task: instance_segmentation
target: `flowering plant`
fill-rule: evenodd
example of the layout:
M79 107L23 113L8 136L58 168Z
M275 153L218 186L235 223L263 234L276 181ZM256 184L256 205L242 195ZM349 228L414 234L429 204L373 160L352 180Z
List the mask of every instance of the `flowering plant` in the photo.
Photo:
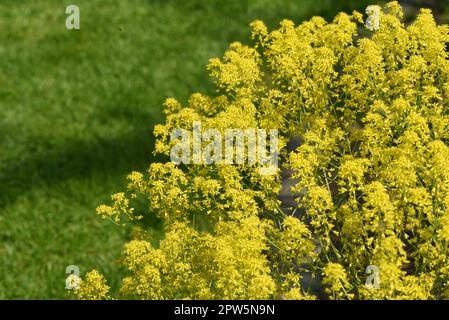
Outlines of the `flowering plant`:
M367 23L369 36L361 37L363 15L339 13L331 23L318 16L297 26L292 21L282 20L279 29L269 32L262 21L251 23L254 46L232 43L222 59L211 59L208 67L219 91L216 98L194 93L185 107L172 98L165 102L166 124L155 126L156 152L169 155L171 146L170 132L178 128L191 128L194 121L201 121L204 128L250 128L277 129L279 133L279 149L284 168L291 169L294 185L291 191L298 204L290 210L281 207L279 196L282 181L280 171L273 175L261 175L256 164L177 165L172 163L151 163L147 173L130 173L127 191L113 196L113 205L101 205L96 212L121 224L141 225L133 240L125 245L123 261L130 274L123 280L119 297L149 299L311 299L318 298L345 299L434 299L449 298L449 101L449 65L446 44L449 40L449 26L436 24L430 10L422 9L414 22L406 26L402 21L403 12L398 2L390 2L383 8L371 6ZM109 298L106 279L94 270L83 279L77 293L80 298ZM147 215L163 220L163 236L160 240L141 226ZM366 284L368 266L376 266L377 286ZM292 137L299 137L299 146L293 150L285 146ZM316 284L310 287L303 278L309 274Z

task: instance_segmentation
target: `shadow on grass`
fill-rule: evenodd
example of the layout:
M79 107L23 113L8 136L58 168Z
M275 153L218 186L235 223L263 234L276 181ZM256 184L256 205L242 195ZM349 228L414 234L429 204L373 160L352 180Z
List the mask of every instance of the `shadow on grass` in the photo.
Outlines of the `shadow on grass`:
M91 139L90 141L71 139L59 145L38 154L28 154L23 160L6 163L0 173L0 208L15 201L18 196L40 184L44 184L48 187L54 184L71 178L88 179L93 176L106 178L122 176L124 182L120 187L125 187L124 177L133 170L145 170L151 162L158 159L153 154L154 140L152 132L153 127L160 119L144 121L139 127L120 137L102 138Z

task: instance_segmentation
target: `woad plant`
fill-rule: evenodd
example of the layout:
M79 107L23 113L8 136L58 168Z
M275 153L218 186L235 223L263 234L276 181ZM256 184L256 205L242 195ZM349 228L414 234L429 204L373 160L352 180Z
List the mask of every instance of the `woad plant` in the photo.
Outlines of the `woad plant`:
M233 42L222 59L211 59L208 68L215 81L217 94L212 97L195 92L184 106L171 97L165 104L166 123L155 127L155 152L168 156L172 147L171 132L179 128L191 130L193 121L201 121L202 129L255 128L278 130L281 168L273 175L261 175L258 164L175 164L170 161L152 163L146 173L134 172L129 175L126 191L113 195L111 204L98 207L97 214L133 229L133 239L125 244L122 260L127 272L118 294L112 294L103 275L94 270L85 275L76 294L79 299L135 298L145 299L449 299L449 64L446 45L449 40L449 28L445 25L437 25L430 10L422 9L413 22L407 25L402 21L403 13L398 2L390 2L382 8L371 5L365 26L363 15L357 12L338 14L331 23L317 16L297 26L290 20L281 21L279 29L270 32L261 20L251 23L253 47ZM295 199L295 207L285 208L279 200L283 179L292 179L291 197ZM377 285L367 284L367 266L376 267ZM148 218L161 222L162 235L149 231ZM289 143L293 139L300 142L293 149Z

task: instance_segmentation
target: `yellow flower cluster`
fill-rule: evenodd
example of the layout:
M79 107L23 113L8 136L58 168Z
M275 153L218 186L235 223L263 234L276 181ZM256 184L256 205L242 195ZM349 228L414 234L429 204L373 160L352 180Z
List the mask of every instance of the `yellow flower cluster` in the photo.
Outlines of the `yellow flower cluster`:
M299 205L286 213L280 207L281 175L263 176L254 164L176 165L172 163L153 163L146 173L135 172L128 176L128 191L113 196L113 205L101 205L96 212L118 223L137 225L145 229L145 218L158 219L163 225L163 236L157 237L144 233L125 245L123 261L129 272L117 297L149 299L311 299L319 295L334 299L449 299L449 64L446 46L449 41L449 26L436 24L430 10L423 9L412 24L404 25L401 8L395 0L384 7L369 7L369 37L358 36L364 20L360 13L338 14L331 23L317 16L297 26L291 21L283 20L279 29L270 32L261 20L251 23L254 47L233 43L223 59L211 59L209 68L219 90L216 98L194 93L185 107L171 97L165 104L166 123L155 127L156 153L169 155L171 147L170 134L176 128L191 130L193 121L201 121L203 129L251 128L278 129L281 141L279 146L285 164L293 173L294 185L292 191ZM108 289L103 278L94 271L86 276L77 292L79 298L107 298ZM373 265L379 269L379 289L366 286L366 268ZM322 279L317 290L305 286L302 277L307 272L315 279ZM299 138L300 146L291 152L284 145L293 137Z
M85 275L84 279L79 282L80 288L75 290L75 294L79 299L98 300L109 299L108 292L109 294L109 288L104 277L95 270L93 270Z
M131 275L124 279L121 294L128 297L144 299L241 299L254 297L268 298L275 292L275 284L270 275L270 270L262 252L267 250L265 231L267 227L257 217L250 217L237 222L220 222L215 225L215 235L197 231L186 223L174 222L156 250L148 241L140 240L133 240L126 245L124 262Z

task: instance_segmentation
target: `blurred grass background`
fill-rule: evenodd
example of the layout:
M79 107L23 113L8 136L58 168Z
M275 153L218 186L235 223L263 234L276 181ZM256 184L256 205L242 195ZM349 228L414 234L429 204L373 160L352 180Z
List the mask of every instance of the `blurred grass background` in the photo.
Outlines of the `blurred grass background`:
M117 288L123 273L118 264L122 246L128 237L127 231L95 215L96 206L109 200L109 195L124 190L126 174L133 170L144 170L153 159L151 153L153 145L152 132L154 124L163 121L161 106L166 97L172 96L183 102L195 91L214 93L205 66L209 58L221 56L231 41L249 42L249 23L256 18L264 20L272 29L285 17L298 23L316 14L330 19L339 11L363 10L370 1L302 0L127 0L72 0L68 1L46 0L0 0L0 299L33 298L43 299L70 298L65 289L65 266L77 264L83 274L95 267L108 276L113 288ZM65 29L65 8L70 4L79 5L81 13L81 30L71 31Z

